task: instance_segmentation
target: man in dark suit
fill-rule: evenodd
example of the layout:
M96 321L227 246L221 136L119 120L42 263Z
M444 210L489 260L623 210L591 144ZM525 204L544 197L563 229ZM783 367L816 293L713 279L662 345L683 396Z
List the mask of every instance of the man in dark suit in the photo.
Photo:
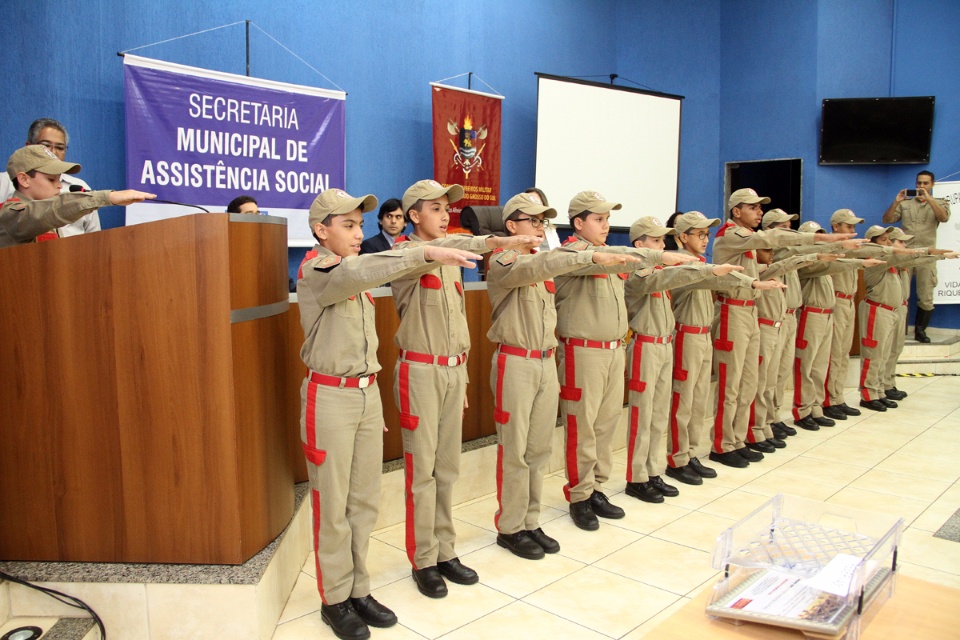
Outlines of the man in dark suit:
M362 241L360 255L390 250L395 242L402 232L406 225L402 209L401 203L398 199L392 198L383 203L379 210L378 221L380 232L373 236Z

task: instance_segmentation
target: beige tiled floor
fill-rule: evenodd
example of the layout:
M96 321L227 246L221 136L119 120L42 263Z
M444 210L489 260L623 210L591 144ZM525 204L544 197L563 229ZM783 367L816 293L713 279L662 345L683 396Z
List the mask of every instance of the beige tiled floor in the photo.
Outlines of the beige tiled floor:
M571 524L561 493L562 473L546 477L542 523L545 530L561 542L562 552L539 561L519 560L495 544L493 495L457 506L458 549L464 562L479 571L481 584L468 587L451 584L448 598L433 601L417 593L403 548L403 525L375 531L368 559L375 597L395 610L401 622L391 629L372 629L373 639L412 638L446 639L526 637L550 639L639 638L717 578L710 561L716 535L779 492L901 516L906 524L899 555L901 573L960 589L960 544L931 536L960 506L960 378L898 378L898 386L911 394L899 409L880 414L864 411L864 415L816 432L803 431L788 441L788 447L743 470L718 467L720 477L696 488L680 485L681 495L654 506L623 495L624 452L615 454L617 479L607 487L613 501L626 509L628 515L620 521L603 521L598 532L583 532ZM335 637L321 621L312 553L284 610L273 640ZM856 393L849 393L847 403L856 406Z

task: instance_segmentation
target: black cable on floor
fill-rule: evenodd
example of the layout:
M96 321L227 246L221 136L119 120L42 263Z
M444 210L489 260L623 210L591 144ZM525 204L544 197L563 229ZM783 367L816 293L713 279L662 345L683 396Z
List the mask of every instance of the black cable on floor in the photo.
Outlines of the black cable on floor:
M72 607L84 610L89 613L97 626L100 632L102 640L107 640L107 635L103 623L99 616L91 607L81 600L73 596L51 589L37 585L31 583L1 571L0 572L0 578L41 592L57 600L62 603Z

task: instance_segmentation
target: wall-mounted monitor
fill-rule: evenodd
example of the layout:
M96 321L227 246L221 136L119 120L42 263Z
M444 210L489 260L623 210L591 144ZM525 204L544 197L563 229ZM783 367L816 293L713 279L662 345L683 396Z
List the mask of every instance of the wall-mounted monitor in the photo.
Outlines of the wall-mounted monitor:
M829 99L822 100L819 165L866 164L923 164L929 162L933 124L935 96L916 97Z

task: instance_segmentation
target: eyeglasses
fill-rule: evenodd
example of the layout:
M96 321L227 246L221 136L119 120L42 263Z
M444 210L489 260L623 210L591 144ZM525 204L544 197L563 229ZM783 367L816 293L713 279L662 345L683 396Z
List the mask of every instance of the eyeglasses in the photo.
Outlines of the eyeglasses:
M50 149L61 152L65 152L68 148L67 144L57 143L53 143L45 140L41 140L36 143Z
M687 233L686 235L696 239L703 240L708 240L710 236L708 232L701 232L697 233Z
M549 221L545 219L529 217L525 217L523 218L516 218L515 221L518 222L524 221L528 221L534 229L538 229L541 227L545 226L549 227L550 225Z

